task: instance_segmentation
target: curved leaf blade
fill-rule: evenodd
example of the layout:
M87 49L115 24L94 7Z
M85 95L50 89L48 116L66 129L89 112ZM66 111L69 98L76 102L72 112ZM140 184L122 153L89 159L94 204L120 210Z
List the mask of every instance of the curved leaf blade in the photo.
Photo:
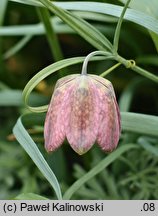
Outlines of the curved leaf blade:
M28 116L26 115L21 117L20 117L17 122L13 129L13 132L15 136L18 141L28 154L45 177L51 185L53 188L55 192L58 199L62 199L61 189L60 188L59 183L55 175L44 158L40 151L28 133L24 127L22 121L23 123L24 118Z

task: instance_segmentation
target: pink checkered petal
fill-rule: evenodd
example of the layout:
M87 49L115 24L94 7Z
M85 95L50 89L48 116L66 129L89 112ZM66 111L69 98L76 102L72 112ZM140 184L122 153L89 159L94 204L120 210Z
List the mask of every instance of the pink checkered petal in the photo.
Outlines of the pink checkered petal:
M60 115L61 107L62 100L64 96L64 91L62 90L56 90L53 95L47 112L46 117L44 128L45 147L48 152L56 150L62 143L64 140L65 137L64 128L60 126L64 124L63 123L62 115Z
M61 79L59 79L55 87L54 93L53 93L46 116L45 124L44 129L45 147L48 152L56 150L63 142L65 138L64 121L64 113L65 113L64 109L64 105L63 103L65 95L70 85L71 87L71 83L76 76L77 75L72 75L74 76L67 76Z
M117 146L119 140L120 134L120 115L118 106L116 101L115 96L112 85L110 86L109 84L109 89L105 91L104 92L102 87L97 91L99 91L100 99L100 113L99 111L100 118L99 129L97 137L97 142L102 149L103 150L106 152L110 152L114 150Z
M77 153L81 155L88 151L92 146L95 142L98 131L98 126L99 128L98 122L99 118L98 111L98 96L96 91L95 86L92 81L89 77L85 75L81 75L80 77L76 79L76 84L75 84L73 89L70 95L68 92L69 98L69 100L67 100L67 107L69 107L68 116L65 122L66 137L71 146Z

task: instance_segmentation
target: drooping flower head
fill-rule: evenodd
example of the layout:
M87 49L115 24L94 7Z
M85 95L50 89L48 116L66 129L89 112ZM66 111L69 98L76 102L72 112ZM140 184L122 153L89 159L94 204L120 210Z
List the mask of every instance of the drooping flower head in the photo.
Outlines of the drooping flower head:
M45 147L48 152L56 150L63 143L65 139L69 142L71 147L79 154L81 155L85 153L92 147L95 142L101 147L103 151L110 152L115 149L118 143L120 134L120 114L119 109L117 104L113 87L110 81L101 77L96 75L81 74L75 74L66 76L58 80L55 87L54 92L51 99L46 117L44 129Z

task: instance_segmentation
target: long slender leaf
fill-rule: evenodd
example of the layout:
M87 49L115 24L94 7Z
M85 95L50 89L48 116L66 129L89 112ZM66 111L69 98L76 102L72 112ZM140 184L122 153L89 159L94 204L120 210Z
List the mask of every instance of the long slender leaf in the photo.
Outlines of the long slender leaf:
M37 11L41 20L43 23L45 27L47 39L50 47L51 53L52 51L52 56L53 56L55 61L57 61L63 59L63 56L62 51L60 46L59 41L55 32L54 27L51 22L51 17L49 11L45 8L38 8Z
M23 106L24 104L22 97L22 92L21 90L5 89L1 91L0 92L0 106ZM41 95L37 93L32 93L30 97L30 102L31 104L40 105L42 103L46 103L48 100L49 99L45 96Z
M0 5L0 27L3 25L5 13L6 11L8 0L1 0ZM4 65L2 61L2 49L3 51L2 46L3 42L1 37L0 39L0 67L2 71L3 69L3 67ZM0 74L1 76L1 72Z
M134 113L125 112L121 112L121 118L122 130L126 131L131 132L137 133L144 134L151 136L157 136L158 138L158 116L149 115Z
M59 17L80 35L91 44L98 49L103 50L112 50L112 45L108 39L99 31L87 22L79 17L78 17L71 13L59 7L52 3L48 0L39 0L39 2L40 2L44 5L51 11Z
M26 116L21 116L23 117L19 118L16 124L13 129L13 132L15 136L21 145L25 150L45 177L49 182L53 188L55 192L58 199L62 199L61 190L58 182L55 175L51 169L41 153L36 145L29 135L25 128L24 127L22 122L27 118L27 114Z
M1 0L0 5L0 26L1 26L3 22L6 9L8 1L9 0Z
M118 17L120 17L121 13L123 7L111 4L106 3L94 2L54 2L53 0L53 4L60 7L64 9L70 10L85 11L95 12L105 14L112 15ZM156 18L139 11L132 9L127 9L124 19L128 20L145 27L146 28L158 34L158 22ZM35 6L42 6L38 1L32 0L28 0L27 2L24 0L9 0L12 1L17 2L25 4L29 4Z
M3 54L4 59L6 59L12 56L18 52L20 50L31 40L32 36L33 35L27 35L25 36L17 43L8 50Z
M158 53L158 34L157 34L154 32L150 31L150 34L153 41L155 45L155 47Z
M18 26L20 25L8 26L4 26L0 28L0 35L3 36L8 36L27 35L25 36L38 35L45 34L45 30L43 24L41 23L37 23L39 24L33 24ZM54 27L56 33L74 33L74 31L69 27L62 23L57 22L56 19L51 18L51 23Z
M145 137L141 137L138 139L138 143L145 149L157 157L158 157L158 147L156 146L154 146L149 142L148 141Z
M149 0L151 1L145 0L138 1L136 0L132 0L131 4L130 2L130 7L134 9L138 10L150 15L151 16L156 17L154 18L158 19L158 1L156 0ZM150 34L152 38L154 43L157 50L158 52L158 35L151 31L150 30ZM120 1L124 2L126 1L122 0Z
M113 47L115 52L119 51L118 50L119 39L120 37L121 28L124 16L125 16L125 12L127 11L127 8L131 0L127 0L125 5L122 11L117 24L116 29L114 36Z
M127 87L126 87L121 95L119 102L119 106L121 111L124 112L128 112L130 111L130 107L132 102L133 97L135 93L135 92L139 86L140 86L142 81L143 81L145 80L141 78L137 78L133 80L131 80L133 81L129 83Z
M140 10L140 11L148 13L148 14L158 18L158 12L157 14L158 8L158 1L156 0L142 0L140 1L136 0L132 0L130 3L130 7L134 9ZM120 0L121 2L126 3L126 0Z

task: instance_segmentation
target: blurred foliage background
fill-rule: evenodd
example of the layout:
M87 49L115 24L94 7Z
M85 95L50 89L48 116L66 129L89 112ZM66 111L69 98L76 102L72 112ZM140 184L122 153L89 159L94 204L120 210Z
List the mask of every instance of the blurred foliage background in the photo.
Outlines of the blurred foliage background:
M10 33L3 33L3 29L9 25L10 31L12 27L23 27L41 22L39 14L36 7L17 3L9 0L5 7L1 7L5 2L4 0L0 4L1 10L3 9L4 16L1 15L0 42L0 199L11 199L21 194L33 193L53 199L56 198L51 187L29 157L16 140L12 132L12 129L20 115L28 112L23 103L22 96L22 91L27 83L38 71L57 60L52 54L48 40L44 31L31 35L27 42L19 48L17 52L12 48L23 39L23 34L19 34L19 29L13 29L14 35ZM148 136L141 134L127 132L122 134L119 145L123 145L127 143L133 143L139 146L145 146L137 149L133 149L127 152L112 163L98 175L85 184L73 195L73 199L158 199L158 138L155 136ZM127 111L152 115L158 115L158 88L157 84L149 80L122 66L106 77L113 83L120 106L121 111ZM29 132L57 177L63 192L76 180L80 178L106 156L96 145L85 155L79 157L70 147L66 142L60 149L51 154L47 154L43 146L43 125L28 128ZM146 29L132 22L124 21L121 32L119 47L119 53L127 59L134 59L139 65L155 74L158 72L158 36L151 33ZM96 49L80 36L71 31L67 32L64 30L56 34L58 40L61 47L63 58L80 56L84 56ZM32 104L41 105L49 102L56 80L64 75L72 73L80 73L81 69L81 63L68 68L60 73L56 73L40 83L32 95ZM112 42L118 18L107 15L98 20L88 18L87 20L101 31ZM89 72L94 73L98 75L113 65L113 61L97 61L89 63ZM145 5L147 1L143 0L137 4L131 3L130 7L141 10L146 14L158 18L158 2L154 3L157 9L153 12L151 7L146 10ZM119 1L106 1L96 1L111 4L124 5Z

